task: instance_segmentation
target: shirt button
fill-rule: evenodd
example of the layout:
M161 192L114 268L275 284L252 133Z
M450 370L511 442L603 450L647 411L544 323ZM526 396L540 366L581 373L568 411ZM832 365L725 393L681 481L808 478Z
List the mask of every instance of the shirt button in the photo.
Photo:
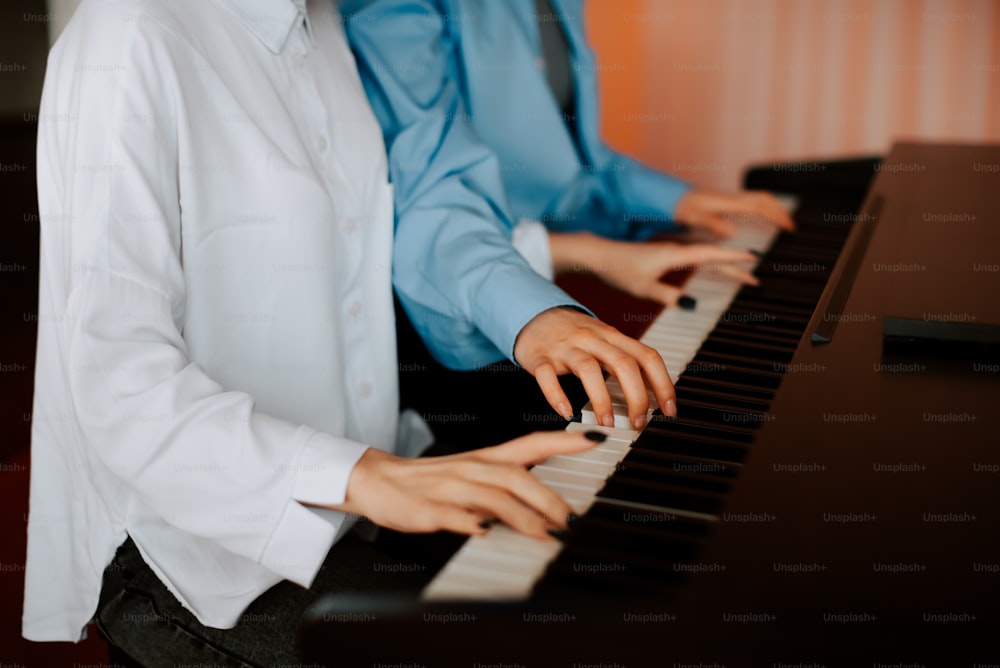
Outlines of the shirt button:
M355 217L351 216L347 216L344 220L343 224L344 230L348 233L353 233L356 229L357 225L357 221Z
M317 141L317 148L320 152L324 152L327 148L328 144L326 137L320 136Z
M373 388L371 384L366 381L362 381L357 384L357 392L361 397L366 398L372 394Z
M358 300L353 300L348 307L348 311L351 316L356 316L361 313L362 307L362 303Z
M302 53L295 53L293 56L293 61L294 65L298 67L302 67L304 63L305 59L305 55Z
M535 59L535 63L536 67L540 70L544 70L546 67L546 62L544 58L539 57Z

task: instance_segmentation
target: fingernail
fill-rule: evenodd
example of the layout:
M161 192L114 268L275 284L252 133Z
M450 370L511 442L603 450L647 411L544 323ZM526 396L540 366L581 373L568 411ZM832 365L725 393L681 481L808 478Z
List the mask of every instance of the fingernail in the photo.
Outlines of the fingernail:
M611 414L606 414L602 419L602 425L606 427L613 428L615 424L614 416Z
M638 416L633 419L633 424L637 430L641 430L645 426L647 419L645 414Z
M556 527L551 527L547 529L547 533L554 538L561 541L565 541L568 537L568 533L566 530Z
M688 295L682 295L678 301L678 305L681 309L690 311L695 309L697 303L696 299Z
M571 511L566 518L566 522L567 526L572 527L575 523L579 521L580 517Z
M666 402L666 408L664 412L667 416L677 417L677 412L676 401L673 399L671 399Z
M596 443L601 443L607 440L607 435L601 431L591 430L584 433L585 438Z
M490 528L495 525L496 521L497 520L493 519L485 518L478 523L479 527L485 530Z
M758 258L762 258L764 256L764 252L759 250L753 249L747 249L749 253L750 253L758 257Z
M573 415L573 412L570 405L564 402L559 404L558 411L561 416L568 421L572 419Z

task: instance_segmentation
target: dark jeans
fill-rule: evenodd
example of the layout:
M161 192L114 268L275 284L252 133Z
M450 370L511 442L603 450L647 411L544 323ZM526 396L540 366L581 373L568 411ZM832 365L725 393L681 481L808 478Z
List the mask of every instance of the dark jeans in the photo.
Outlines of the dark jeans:
M417 594L429 580L433 568L418 560L400 561L378 546L365 542L352 533L344 537L330 552L310 590L286 581L279 583L256 599L246 610L235 628L224 630L204 626L176 600L144 562L130 538L121 546L112 562L105 571L101 597L95 620L105 638L140 664L151 668L188 666L251 667L267 668L284 665L297 665L296 634L303 611L321 595L331 592L397 592ZM350 638L331 638L331 643L350 642Z

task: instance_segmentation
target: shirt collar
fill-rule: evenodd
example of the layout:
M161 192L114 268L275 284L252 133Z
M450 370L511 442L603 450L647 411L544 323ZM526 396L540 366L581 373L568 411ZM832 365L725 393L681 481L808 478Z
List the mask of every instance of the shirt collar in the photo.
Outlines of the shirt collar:
M304 1L286 0L218 0L221 4L237 18L241 25L258 38L269 49L276 54L282 51L292 30L306 17Z

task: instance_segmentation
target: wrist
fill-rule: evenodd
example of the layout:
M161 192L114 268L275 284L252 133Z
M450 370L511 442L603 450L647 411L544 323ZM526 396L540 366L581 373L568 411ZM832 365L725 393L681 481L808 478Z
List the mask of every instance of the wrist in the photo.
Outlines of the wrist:
M614 242L589 232L584 231L571 233L550 233L549 240L554 270L556 274L567 272L578 272L599 273L598 268L600 264L607 261L607 256L613 246Z

